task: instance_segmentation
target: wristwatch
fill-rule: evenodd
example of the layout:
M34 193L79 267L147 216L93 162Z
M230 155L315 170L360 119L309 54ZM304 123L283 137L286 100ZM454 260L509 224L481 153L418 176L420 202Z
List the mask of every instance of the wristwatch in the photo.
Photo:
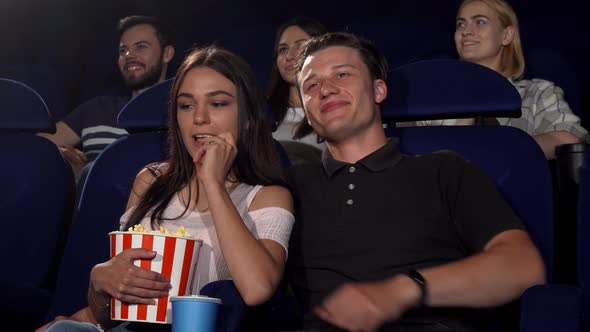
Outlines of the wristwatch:
M426 301L428 292L427 289L427 284L425 279L422 274L415 270L411 270L405 273L410 278L417 284L419 288L421 293L420 298L420 300L418 304L418 307L422 307L426 306Z

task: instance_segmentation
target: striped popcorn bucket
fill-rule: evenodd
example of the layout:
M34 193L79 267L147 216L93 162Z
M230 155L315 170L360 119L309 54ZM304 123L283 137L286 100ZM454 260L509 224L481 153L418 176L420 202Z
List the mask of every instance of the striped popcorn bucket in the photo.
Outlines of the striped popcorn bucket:
M152 233L121 231L109 232L110 241L111 257L115 256L125 249L132 248L143 248L157 252L156 258L149 260L137 260L134 264L142 268L161 273L169 278L172 286L168 296L156 299L156 305L124 303L113 298L111 300L111 319L116 320L134 321L170 324L172 319L170 296L197 294L198 288L193 293L193 285L199 281L196 280L197 263L202 241L178 236Z

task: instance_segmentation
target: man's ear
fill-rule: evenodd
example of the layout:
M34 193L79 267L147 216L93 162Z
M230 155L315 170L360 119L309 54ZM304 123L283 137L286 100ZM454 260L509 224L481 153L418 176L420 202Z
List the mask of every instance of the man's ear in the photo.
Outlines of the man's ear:
M373 84L374 86L374 93L375 103L379 104L380 103L386 99L387 95L387 87L385 81L381 79L376 79Z
M175 51L174 47L170 45L166 46L165 45L163 52L163 59L164 63L168 64L172 59L174 57Z
M503 46L506 46L512 43L514 39L515 34L515 30L513 26L509 26L504 29L502 43Z

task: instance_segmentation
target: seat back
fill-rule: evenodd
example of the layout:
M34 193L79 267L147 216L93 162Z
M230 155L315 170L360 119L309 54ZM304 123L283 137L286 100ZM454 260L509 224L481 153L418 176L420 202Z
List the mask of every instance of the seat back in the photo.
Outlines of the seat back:
M20 132L33 133L42 132L55 133L55 123L43 98L31 87L20 81L7 78L0 78L0 106L2 110L0 125L0 129L4 132Z
M42 98L33 89L21 82L8 79L0 79L0 149L2 153L2 160L0 168L0 212L3 228L10 231L0 244L0 249L5 270L11 272L2 274L0 282L4 294L0 308L3 317L16 324L25 324L24 330L33 329L32 325L41 323L55 284L55 273L71 218L74 201L74 179L70 166L64 159L55 144L44 138L33 134L37 132L50 132L55 130L55 125Z
M508 203L523 222L544 260L547 280L551 283L554 277L554 216L552 179L549 165L537 143L525 131L507 126L436 126L432 127L416 127L388 128L387 135L399 137L402 151L411 154L422 154L440 150L452 150L462 155L485 171ZM384 117L398 121L411 121L429 119L471 118L480 116L495 117L520 117L521 101L518 92L504 77L489 69L456 60L435 60L417 63L398 68L393 71L389 99ZM577 321L564 323L562 319L576 319L579 306L579 289L552 286L527 290L521 299L520 318L522 331L532 331L543 324L560 324L569 331L576 331ZM564 308L569 308L572 312L560 311L550 315L529 302L540 301L558 303ZM499 322L512 320L504 314L512 315L510 305L501 307L497 313L501 315ZM505 326L494 323L487 326L487 331L504 330ZM530 319L539 314L550 318Z
M127 130L130 134L119 139L110 145L96 158L86 180L77 209L77 214L69 235L58 277L55 298L46 317L48 321L59 315L69 315L87 304L86 297L90 271L93 266L109 259L109 244L108 233L119 229L119 220L124 211L135 176L147 164L166 159L167 147L166 118L168 96L172 80L167 80L148 89L131 100L121 111L119 115L118 126Z
M131 133L146 131L152 132L155 131L163 131L167 130L168 120L167 114L170 91L173 83L173 79L167 79L151 87L128 102L128 104L120 111L117 121L119 126L126 129Z
M590 331L590 253L590 148L587 148L584 155L584 160L580 169L578 203L578 210L577 269L578 284L583 289L583 308L582 332Z
M581 311L581 305L582 293L580 288L573 285L559 284L550 284L546 285L538 285L528 288L521 298L520 327L520 332L552 332L556 331L565 332L579 332L581 319L580 315Z
M247 306L241 297L240 293L235 286L232 280L218 280L207 284L200 290L200 294L206 296L220 299L222 302L221 306L217 315L216 332L227 332L238 331L246 313Z
M514 86L500 74L486 67L468 62L451 59L436 59L419 61L398 67L391 72L388 79L389 95L382 113L383 120L388 122L395 121L411 121L462 118L471 118L476 116L517 118L521 116L521 98Z
M547 280L551 283L553 272L553 256L554 250L552 181L549 168L543 153L536 143L527 133L516 128L505 126L440 126L436 127L410 127L390 129L387 135L399 137L401 151L411 155L420 155L442 150L453 150L479 167L489 176L512 209L523 222L533 241L539 250L544 261ZM487 327L485 331L503 331L508 328L513 328L518 310L512 303L486 312L486 316L495 317L491 320L486 319L479 322Z
M412 154L419 154L446 149L453 150L476 163L486 171L515 211L523 220L540 250L546 264L547 278L551 280L553 272L553 206L551 172L542 151L532 138L525 131L505 126L460 126L440 127L414 127L389 129L388 135L400 135L403 149ZM382 111L384 118L399 121L411 121L427 119L448 119L464 117L489 116L521 117L521 99L515 87L497 72L482 66L458 60L423 60L396 68L391 74L391 91L386 109Z
M70 168L61 155L54 143L33 133L55 131L55 125L43 100L32 88L18 81L0 78L0 146L3 156L0 192L0 214L4 216L4 227L9 228L12 234L2 242L2 251L6 256L3 261L11 268L11 273L3 275L0 280L37 286L44 285L54 262L59 238L66 229L73 203L73 176ZM12 254L17 247L20 255Z
M62 119L72 109L71 100L73 99L72 78L72 66L62 69L59 64L47 62L45 53L43 59L31 59L27 61L13 63L1 61L0 66L0 77L14 80L24 83L41 96L53 118L56 122Z
M446 126L442 127L419 127L399 128L389 131L387 135L399 137L402 151L411 154L424 154L439 150L452 150L460 154L483 169L493 181L508 203L524 223L534 242L538 247L545 262L547 277L551 281L553 262L553 204L552 183L550 171L544 155L536 143L526 132L512 127L502 126Z

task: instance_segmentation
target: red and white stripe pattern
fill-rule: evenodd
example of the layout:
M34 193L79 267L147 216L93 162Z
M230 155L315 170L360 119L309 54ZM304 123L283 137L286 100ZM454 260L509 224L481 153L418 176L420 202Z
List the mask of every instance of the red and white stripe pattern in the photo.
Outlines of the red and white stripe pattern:
M117 231L109 233L112 258L125 249L132 248L143 248L158 252L154 260L138 260L133 263L139 267L161 273L169 277L172 287L169 292L169 296L157 299L155 305L123 303L113 298L111 300L111 318L115 320L124 320L170 324L172 319L170 296L196 294L198 290L193 291L193 287L197 273L197 263L202 241L194 239L161 234Z

